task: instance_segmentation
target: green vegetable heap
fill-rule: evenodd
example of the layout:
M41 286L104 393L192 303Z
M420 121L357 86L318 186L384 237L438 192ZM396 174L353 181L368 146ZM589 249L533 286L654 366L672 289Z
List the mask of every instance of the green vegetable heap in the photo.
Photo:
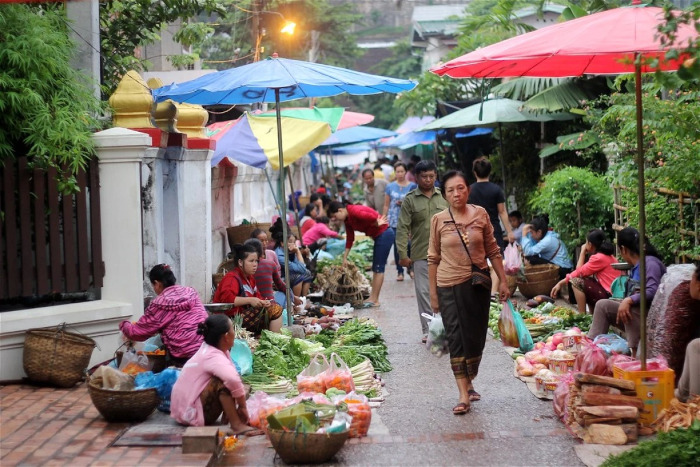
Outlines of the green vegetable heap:
M681 428L665 433L659 433L655 440L643 442L636 447L619 455L608 458L601 467L638 467L667 466L682 467L698 466L700 457L700 421L696 420L690 428L686 429Z

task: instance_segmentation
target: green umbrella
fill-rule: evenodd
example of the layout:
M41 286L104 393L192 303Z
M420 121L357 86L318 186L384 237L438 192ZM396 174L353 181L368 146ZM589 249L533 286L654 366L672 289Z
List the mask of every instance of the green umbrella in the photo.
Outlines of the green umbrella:
M333 132L337 131L344 113L345 109L341 107L327 108L322 108L315 107L311 108L283 108L279 110L282 117L286 117L309 120L327 122L330 126ZM276 113L273 109L273 111L264 112L256 115L262 117L276 117Z

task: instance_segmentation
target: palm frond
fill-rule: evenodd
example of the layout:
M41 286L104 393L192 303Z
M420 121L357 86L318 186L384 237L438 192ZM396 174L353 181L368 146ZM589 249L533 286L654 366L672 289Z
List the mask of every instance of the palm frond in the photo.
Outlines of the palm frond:
M524 101L528 99L550 87L572 80L571 78L537 78L523 77L513 79L502 83L492 88L492 92L496 95Z
M525 103L524 107L533 111L546 111L551 112L562 111L566 111L580 107L583 102L598 98L601 95L607 93L610 89L605 78L594 78L592 79L570 79L559 84L546 89L529 98Z

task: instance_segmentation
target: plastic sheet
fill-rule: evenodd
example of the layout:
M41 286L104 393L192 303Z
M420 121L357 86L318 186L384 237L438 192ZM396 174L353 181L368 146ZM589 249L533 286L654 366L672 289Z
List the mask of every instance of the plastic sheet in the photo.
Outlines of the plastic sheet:
M252 373L253 360L253 356L249 346L244 340L239 339L235 339L233 347L230 352L230 357L236 366L238 371L241 376L245 376Z
M621 354L628 354L630 353L627 341L623 338L616 334L603 334L596 337L593 342L596 345L606 352L609 356L614 353Z
M422 316L428 320L429 322L428 334L426 342L426 346L434 356L440 357L449 352L447 339L443 321L441 315L430 315L426 313L422 313Z

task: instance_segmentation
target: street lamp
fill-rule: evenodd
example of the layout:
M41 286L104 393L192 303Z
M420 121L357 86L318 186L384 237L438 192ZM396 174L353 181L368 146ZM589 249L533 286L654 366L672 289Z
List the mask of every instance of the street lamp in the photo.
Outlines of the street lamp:
M284 23L282 28L280 29L280 33L286 34L292 36L295 31L296 23L288 20L281 13L274 11L267 11L263 10L256 13L256 15L269 14L273 15L277 15L281 17ZM260 53L264 51L261 47L262 38L266 33L265 28L261 27L259 21L256 21L258 27L254 54L254 61L259 61L260 57Z

